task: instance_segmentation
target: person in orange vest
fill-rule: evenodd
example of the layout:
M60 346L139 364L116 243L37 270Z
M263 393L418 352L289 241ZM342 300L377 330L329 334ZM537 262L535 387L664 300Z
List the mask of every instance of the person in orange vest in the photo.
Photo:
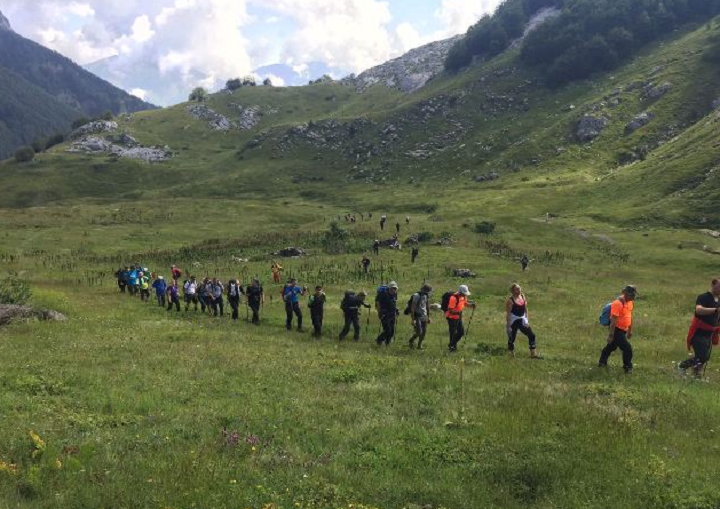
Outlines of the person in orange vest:
M623 366L626 374L631 374L633 371L633 350L629 341L632 337L632 316L637 290L635 286L629 285L622 290L622 295L611 304L610 311L610 323L607 344L602 351L599 361L598 366L602 368L607 367L607 362L611 354L619 348L622 352L623 358Z
M467 285L460 285L458 291L450 296L448 303L447 310L445 315L449 326L449 352L457 352L457 346L459 342L465 334L462 315L464 309L468 306L475 309L477 304L468 300L468 298L471 294Z
M279 284L281 281L281 273L283 269L283 268L278 262L274 261L273 262L271 266L271 271L274 283Z
M700 377L703 369L709 360L713 345L718 345L720 338L720 279L712 279L710 291L697 297L694 316L686 340L689 357L678 365L679 369L683 376L687 369L692 367L696 377Z

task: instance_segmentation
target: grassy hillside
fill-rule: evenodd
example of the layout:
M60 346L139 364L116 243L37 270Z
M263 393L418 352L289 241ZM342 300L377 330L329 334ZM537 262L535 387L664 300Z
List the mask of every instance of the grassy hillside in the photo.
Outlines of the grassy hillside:
M701 58L718 28L701 26L672 34L618 71L557 91L546 90L512 52L458 75L438 78L416 94L404 95L378 87L361 94L331 83L298 89L256 87L212 96L206 106L236 122L249 106L262 113L253 129L218 132L190 116L186 105L119 118L120 128L145 145L171 146L175 156L167 163L147 164L109 156L67 154L68 145L55 147L30 164L0 163L0 278L11 273L28 280L34 291L32 305L66 313L67 323L16 322L0 332L0 507L191 507L279 509L559 508L718 509L716 476L720 370L714 358L700 380L680 377L675 364L686 356L684 341L695 298L716 274L720 240L698 229L719 227L717 115L710 105L720 95L716 67ZM397 338L389 348L374 348L378 316L363 312L361 342L337 341L342 322L339 304L345 290L373 289L390 278L399 282L401 308L424 281L435 286L434 302L447 290L468 282L479 306L458 355L447 355L446 321L434 313L425 350L409 350L410 320L400 315ZM172 262L200 277L262 279L267 295L261 327L219 318L166 310L119 293L111 273L135 260L167 277ZM309 250L307 258L283 260L285 277L295 276L305 285L325 284L328 296L324 339L285 330L279 285L271 284L269 268L277 250L294 244ZM634 325L635 373L624 375L616 352L607 371L595 368L607 332L596 323L602 306L630 282L639 286ZM544 360L529 360L525 337L518 337L516 358L507 356L504 303L510 283L522 283ZM403 251L380 251L366 276L357 264L376 238L389 238L398 220ZM593 142L581 143L574 137L579 119L586 114L607 119L607 126ZM625 126L642 111L654 114L649 124L626 135ZM422 233L419 261L411 265L406 238ZM649 84L673 83L661 98L642 99ZM471 268L478 276L468 281L452 276L455 268ZM481 221L496 225L492 234L476 233ZM379 231L379 215L389 214L390 231ZM517 260L524 253L534 260L524 273ZM478 182L475 177L494 173L500 178ZM358 223L345 222L346 213L357 213Z

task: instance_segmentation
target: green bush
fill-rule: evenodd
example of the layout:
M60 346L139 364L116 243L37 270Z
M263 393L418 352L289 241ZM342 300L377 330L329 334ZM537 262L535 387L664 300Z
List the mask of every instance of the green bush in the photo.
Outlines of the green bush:
M29 162L33 160L35 156L35 151L32 147L28 146L24 146L16 150L14 157L17 162L22 163Z
M15 276L10 276L5 278L0 279L0 304L13 305L23 305L27 303L33 295L30 287L27 282Z
M431 232L425 231L424 232L420 232L417 236L418 242L429 242L433 240L435 235Z
M491 234L495 231L496 225L495 223L487 221L481 221L483 222L476 223L474 227L474 232L481 234Z

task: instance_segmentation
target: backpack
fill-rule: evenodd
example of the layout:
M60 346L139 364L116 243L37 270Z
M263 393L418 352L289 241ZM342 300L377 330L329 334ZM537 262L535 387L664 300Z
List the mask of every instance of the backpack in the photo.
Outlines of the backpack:
M442 295L441 302L441 310L445 312L449 311L449 306L450 300L455 294L455 292L451 291L449 291Z
M357 302L357 298L355 293L351 291L347 291L345 294L343 299L340 305L341 309L344 311L351 307L359 307Z
M412 303L416 295L419 295L419 293L414 293L409 299L407 303L407 305L404 311L404 315L410 315L411 313Z
M388 292L390 288L386 285L382 285L377 288L375 299L376 308L378 303L378 302L380 295Z
M599 319L599 325L609 327L611 323L611 308L613 301L611 301L602 308L601 313ZM623 302L623 308L625 305Z

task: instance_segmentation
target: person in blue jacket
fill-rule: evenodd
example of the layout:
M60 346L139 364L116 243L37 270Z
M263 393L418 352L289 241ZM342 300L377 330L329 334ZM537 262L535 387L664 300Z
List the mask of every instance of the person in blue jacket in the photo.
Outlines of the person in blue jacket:
M164 307L166 304L166 296L167 284L163 276L159 276L153 283L151 287L155 289L158 303L159 307Z
M128 279L128 287L130 295L132 296L136 295L139 291L138 280L138 269L134 268L129 272Z
M282 297L285 304L287 318L286 321L286 330L292 330L293 313L297 316L297 324L299 332L303 332L302 323L303 318L301 308L299 304L301 296L304 296L307 292L306 288L297 286L297 280L293 277L284 287L282 291Z

